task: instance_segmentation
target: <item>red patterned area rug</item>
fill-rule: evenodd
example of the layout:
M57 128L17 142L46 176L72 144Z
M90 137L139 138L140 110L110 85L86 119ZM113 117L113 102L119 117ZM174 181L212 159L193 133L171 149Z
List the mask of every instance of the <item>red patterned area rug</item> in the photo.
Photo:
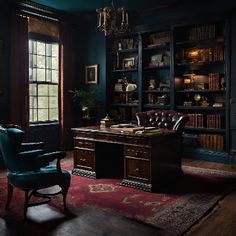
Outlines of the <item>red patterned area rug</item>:
M208 213L217 203L221 199L228 193L233 190L236 177L235 173L183 166L184 176L179 179L175 183L164 188L159 193L151 193L131 188L125 187L120 185L121 180L117 179L93 179L72 175L72 181L67 200L69 209L75 214L78 209L87 206L101 209L156 227L162 231L161 235L181 235ZM6 188L2 188L6 185L6 178L0 178L0 216L5 219L9 219L14 218L14 220L22 218L23 204L23 195L22 191L16 190L14 193L10 211L5 211L4 207L6 199ZM59 196L52 200L50 204L54 207L62 211L62 202ZM68 161L63 163L64 168L72 170L72 162L69 158Z

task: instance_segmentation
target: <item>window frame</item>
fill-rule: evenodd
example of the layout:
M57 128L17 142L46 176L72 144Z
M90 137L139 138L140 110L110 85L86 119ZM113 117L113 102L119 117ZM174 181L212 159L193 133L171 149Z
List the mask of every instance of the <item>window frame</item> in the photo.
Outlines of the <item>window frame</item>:
M29 118L29 122L30 126L40 125L53 124L59 124L60 116L60 108L59 101L60 101L59 97L60 93L59 91L60 77L59 73L60 55L60 47L59 40L60 39L49 36L36 33L29 33L28 36L28 41L32 40L44 42L42 43L57 43L58 45L58 71L57 69L58 75L58 82L40 81L41 82L35 81L29 81L28 85L30 86L30 84L44 85L57 85L58 87L58 110L58 118L57 120L35 121L30 121L30 116ZM29 103L29 114L30 112L30 101ZM29 69L32 68L29 63ZM47 107L48 111L50 110L50 107ZM38 91L36 97L37 99L38 97ZM37 103L37 105L37 111L39 108ZM31 97L29 93L29 100L30 98ZM29 53L29 58L30 56L30 51ZM48 98L51 96L47 96Z

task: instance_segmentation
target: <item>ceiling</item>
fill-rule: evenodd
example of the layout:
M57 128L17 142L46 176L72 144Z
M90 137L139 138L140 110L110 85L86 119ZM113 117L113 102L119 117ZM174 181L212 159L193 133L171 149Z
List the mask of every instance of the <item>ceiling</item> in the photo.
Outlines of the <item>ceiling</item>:
M236 8L236 1L228 0L207 0L209 1L203 0L169 0L113 0L115 8L121 7L123 6L129 11L139 12L143 12L153 10L160 13L170 9L175 10L178 8L189 6L193 9L198 8L209 8L209 10L216 8L220 9L225 8ZM62 11L70 13L89 12L94 12L98 8L102 8L106 6L111 6L111 0L29 0L33 2L40 4Z
M35 2L55 9L72 13L75 12L86 12L93 11L98 8L102 8L106 6L110 6L111 0L32 0L30 1ZM133 0L113 0L115 8L122 7L120 6L125 6L126 9L132 11L138 11L146 9L161 8L165 8L169 6L171 7L177 4L179 5L181 3L186 2L186 0ZM190 0L188 0L189 3Z

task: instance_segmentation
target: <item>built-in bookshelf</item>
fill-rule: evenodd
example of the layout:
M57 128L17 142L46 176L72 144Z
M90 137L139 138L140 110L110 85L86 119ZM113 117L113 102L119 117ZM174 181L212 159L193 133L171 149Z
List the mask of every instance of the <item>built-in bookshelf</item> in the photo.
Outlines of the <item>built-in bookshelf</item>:
M132 122L136 121L135 115L137 111L144 111L154 109L173 109L188 114L190 119L184 131L185 148L191 148L219 152L229 152L229 135L228 122L229 112L228 103L229 99L228 84L229 59L227 55L228 48L227 41L228 34L226 21L222 20L209 22L202 22L193 24L173 26L165 30L156 30L126 35L107 39L107 88L108 102L107 111L113 118L119 121Z
M228 151L228 132L227 126L228 112L227 103L228 99L227 94L227 79L228 81L227 69L226 27L224 21L210 22L178 27L174 29L174 64L175 86L175 109L188 114L190 119L186 126L184 138L191 139L191 142L186 142L191 146L197 148L215 151Z
M170 31L157 31L155 32L149 32L142 35L142 98L142 106L144 110L153 109L166 109L170 108L170 99L171 85L170 70L171 66L170 43Z
M135 119L135 115L138 110L139 99L138 92L139 82L138 69L139 65L138 50L138 44L139 40L137 35L127 35L124 37L117 37L113 39L108 42L108 56L109 60L107 73L109 74L109 79L107 80L107 84L109 88L108 93L109 100L108 101L109 112L112 117L116 120L123 121L131 121Z

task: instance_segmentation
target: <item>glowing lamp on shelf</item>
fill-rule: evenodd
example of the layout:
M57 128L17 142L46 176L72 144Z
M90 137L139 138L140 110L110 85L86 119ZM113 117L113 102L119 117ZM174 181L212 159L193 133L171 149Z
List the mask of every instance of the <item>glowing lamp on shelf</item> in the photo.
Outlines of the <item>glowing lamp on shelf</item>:
M102 32L104 32L105 36L110 36L119 34L124 33L129 30L129 23L128 14L125 8L123 7L116 9L115 9L114 5L113 0L110 1L111 5L112 6L98 9L96 9L97 15L97 29Z

